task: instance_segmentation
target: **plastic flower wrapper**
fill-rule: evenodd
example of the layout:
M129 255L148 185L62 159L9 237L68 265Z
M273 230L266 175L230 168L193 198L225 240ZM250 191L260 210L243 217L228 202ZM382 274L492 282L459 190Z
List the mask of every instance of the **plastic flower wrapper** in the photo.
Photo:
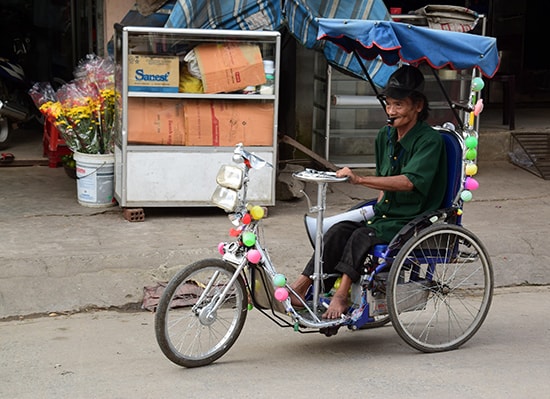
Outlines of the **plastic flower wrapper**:
M36 82L29 91L28 93L33 100L37 108L39 108L46 103L50 102L51 103L57 102L57 96L55 91L49 82ZM47 107L44 109L47 110Z
M79 90L90 100L90 104L95 118L97 130L96 132L100 153L105 153L112 152L114 147L114 134L113 130L114 126L115 109L114 73L115 65L111 58L103 58L90 54L83 59L75 69L74 73Z
M115 64L111 58L102 58L90 53L82 60L78 64L74 71L74 75L76 79L85 79L94 84L99 90L110 89L114 88L114 74Z
M57 94L49 82L36 82L29 91L29 94L40 111L60 132L66 143L72 151L76 151L79 147L75 144L73 144L71 139L74 138L74 133L72 130L72 126L66 117L64 108L58 99Z
M64 134L64 138L68 146L74 151L91 154L95 154L104 153L103 143L98 130L99 122L97 116L97 110L98 106L97 101L89 94L94 94L86 91L86 87L81 85L78 81L73 81L64 85L56 92L62 109L64 113L65 121L60 121L59 125L57 125Z
M43 114L51 119L72 151L91 154L99 154L112 153L114 148L114 136L113 132L115 108L114 75L114 64L111 59L105 59L89 54L75 69L75 75L76 79L64 85L55 93L48 83L35 84L29 93Z

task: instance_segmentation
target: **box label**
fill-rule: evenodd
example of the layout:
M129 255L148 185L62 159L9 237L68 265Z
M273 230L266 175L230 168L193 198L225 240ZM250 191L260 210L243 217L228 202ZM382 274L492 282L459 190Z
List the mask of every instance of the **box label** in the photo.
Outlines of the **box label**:
M128 55L128 90L133 91L162 92L178 92L179 82L179 58L176 56L158 56L136 55Z

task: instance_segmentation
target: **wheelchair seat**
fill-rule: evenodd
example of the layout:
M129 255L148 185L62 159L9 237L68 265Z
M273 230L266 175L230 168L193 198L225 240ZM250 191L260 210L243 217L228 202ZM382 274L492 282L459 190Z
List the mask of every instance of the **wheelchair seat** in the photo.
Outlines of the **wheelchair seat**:
M444 141L447 158L447 186L441 208L447 208L453 206L454 203L458 196L462 186L463 172L463 141L459 134L454 131L447 129L436 127L439 131Z
M389 244L378 244L373 250L373 254L378 257L389 252L395 253L408 239L422 229L442 220L455 224L460 225L461 217L457 212L462 203L460 196L463 183L463 156L464 146L462 137L456 132L449 129L437 126L433 128L438 130L443 137L447 159L447 185L442 203L438 210L428 212L418 216L403 227Z

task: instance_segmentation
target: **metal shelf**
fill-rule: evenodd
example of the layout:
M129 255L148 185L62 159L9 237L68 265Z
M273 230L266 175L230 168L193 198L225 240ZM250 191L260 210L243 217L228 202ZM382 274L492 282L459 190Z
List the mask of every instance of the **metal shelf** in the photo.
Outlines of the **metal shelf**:
M243 141L247 148L273 165L277 159L277 121L280 57L280 33L276 32L128 27L117 25L115 31L115 84L118 101L118 129L115 140L115 196L121 207L178 207L213 206L210 199L216 185L216 175L221 165L231 162L232 154L238 136L246 137ZM274 59L274 94L217 93L213 94L153 91L129 91L129 54L178 57L179 63L189 50L206 42L220 44L230 43L258 45L263 59ZM157 125L134 123L140 115L139 109L145 114L154 106L158 107L156 114L160 125L168 117L163 112L165 106L169 106L172 120L178 124L178 141L170 141L176 145L160 144L166 141L148 140L136 142L136 130L147 137L156 135ZM255 177L251 179L248 198L254 204L269 206L275 204L276 168L265 168L253 171ZM254 120L248 116L257 116L259 112L264 116L261 124L263 136L251 127ZM221 115L225 111L226 131L221 128ZM211 107L219 107L219 115L211 116ZM243 122L237 126L232 124L234 116ZM129 105L136 107L131 120ZM163 134L173 134L169 126Z

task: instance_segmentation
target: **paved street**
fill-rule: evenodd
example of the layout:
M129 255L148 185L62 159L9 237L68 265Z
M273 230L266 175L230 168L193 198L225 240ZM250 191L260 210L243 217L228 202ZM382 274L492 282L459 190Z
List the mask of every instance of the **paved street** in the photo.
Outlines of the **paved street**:
M188 370L173 364L163 356L155 340L153 314L145 311L129 313L101 311L0 322L1 351L0 362L0 397L18 399L63 398L81 399L172 398L292 398L337 397L358 398L371 397L398 398L493 399L498 398L526 399L547 397L550 387L549 374L550 322L547 317L550 300L550 287L525 287L497 290L489 316L478 333L461 348L455 351L436 354L423 354L412 349L396 334L391 325L377 329L352 332L342 328L336 336L328 338L317 333L301 334L278 327L255 310L251 311L241 335L234 347L213 365Z

